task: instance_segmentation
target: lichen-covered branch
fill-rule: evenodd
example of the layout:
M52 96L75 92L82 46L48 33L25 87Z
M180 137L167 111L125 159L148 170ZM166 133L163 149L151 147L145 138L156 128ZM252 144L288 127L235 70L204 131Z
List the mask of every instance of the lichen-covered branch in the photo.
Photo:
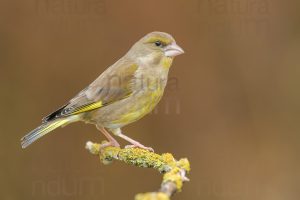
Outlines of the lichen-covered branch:
M157 170L163 174L163 180L160 189L156 192L142 193L135 195L135 200L169 200L172 195L177 192L181 192L183 182L190 180L185 175L190 171L190 166L189 161L185 158L179 160L175 160L171 153L167 153L160 155L143 149L137 148L126 148L122 149L118 147L105 147L100 150L101 144L87 142L86 147L92 154L100 156L100 160L105 164L110 164L114 160L118 160L134 166L146 168L153 168Z

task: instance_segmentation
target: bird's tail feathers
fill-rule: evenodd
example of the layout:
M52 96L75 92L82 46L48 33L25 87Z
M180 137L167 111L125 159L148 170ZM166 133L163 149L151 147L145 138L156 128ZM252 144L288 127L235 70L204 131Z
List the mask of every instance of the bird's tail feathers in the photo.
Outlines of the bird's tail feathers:
M67 118L56 119L56 120L44 123L26 135L21 139L21 145L23 149L25 148L43 136L57 128L62 126L66 126L68 124L79 120L77 116L71 116Z

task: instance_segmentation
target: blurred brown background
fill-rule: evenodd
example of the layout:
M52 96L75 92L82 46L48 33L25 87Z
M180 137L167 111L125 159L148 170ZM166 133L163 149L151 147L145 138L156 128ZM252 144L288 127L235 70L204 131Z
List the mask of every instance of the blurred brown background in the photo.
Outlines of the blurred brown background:
M20 149L20 138L39 124L42 117L61 106L125 53L131 45L148 32L157 30L171 33L187 53L176 58L170 73L171 81L164 97L157 110L137 123L130 125L124 129L128 135L155 149L157 153L172 152L177 158L188 157L192 164L191 181L184 185L183 192L174 196L174 199L229 200L253 199L272 200L299 200L300 170L299 147L300 141L299 106L300 62L300 1L256 0L178 0L148 1L132 0L128 1L88 0L0 0L0 75L1 79L0 152L0 200L68 199L133 199L135 193L157 190L162 177L154 170L140 169L118 163L108 166L100 164L98 158L90 155L84 148L86 140L99 141L105 138L92 126L79 123L55 131L25 150Z

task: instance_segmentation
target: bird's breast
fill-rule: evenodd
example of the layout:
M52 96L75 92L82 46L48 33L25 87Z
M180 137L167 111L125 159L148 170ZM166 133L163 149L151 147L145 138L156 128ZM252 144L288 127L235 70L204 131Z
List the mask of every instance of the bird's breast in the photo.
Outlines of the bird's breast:
M110 121L109 124L113 127L117 125L118 126L123 126L127 124L131 123L140 119L144 116L152 111L158 103L163 95L163 88L157 88L154 90L144 90L138 91L131 95L127 100L123 102L123 106L119 108L119 111L115 113L114 120Z
M132 79L131 86L132 93L126 98L106 106L98 110L92 117L94 119L108 128L112 128L121 127L131 123L138 120L144 116L152 111L159 102L163 95L164 91L167 81L168 74L168 70L161 67L145 68L139 67L135 74L135 77Z

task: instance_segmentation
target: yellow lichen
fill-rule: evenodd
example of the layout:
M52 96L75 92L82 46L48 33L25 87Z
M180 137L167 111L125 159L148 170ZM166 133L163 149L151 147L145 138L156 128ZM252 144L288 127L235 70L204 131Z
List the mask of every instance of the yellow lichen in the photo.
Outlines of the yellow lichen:
M104 149L99 151L102 152L98 155L100 155L100 159L102 162L102 163L106 164L110 164L113 160L114 159L118 159L118 155L121 149L118 147L109 147L111 146L107 147Z
M149 193L138 194L135 196L135 200L168 200L170 199L169 196L164 193L160 192L151 192Z
M190 169L190 164L187 158L183 158L179 160L178 163L178 167L179 167L183 169L187 172L188 172L192 169Z
M163 179L163 183L171 181L172 182L175 184L178 191L182 191L181 190L183 183L182 178L180 174L180 168L176 167L174 168L170 171L165 174L164 173Z
M163 153L165 154L161 154L163 155L161 156L164 161L165 162L169 164L173 164L171 163L175 162L175 160L172 154L168 153Z
M153 168L164 174L162 185L162 189L166 184L169 185L170 184L174 186L172 192L168 191L161 190L161 192L156 192L141 194L136 195L135 200L169 200L170 195L177 191L181 191L183 182L189 180L185 177L185 173L190 172L190 166L189 161L185 158L178 160L174 159L173 154L167 153L160 155L143 149L137 148L126 148L122 149L118 147L110 147L112 146L104 147L107 142L105 141L100 144L89 143L87 146L91 153L100 155L100 159L104 164L108 164L115 160L119 160L131 165L139 167L148 168ZM170 189L170 186L166 187Z
M91 153L97 155L95 154L99 154L100 144L94 143L89 142L89 144L88 142L86 148L88 148Z

